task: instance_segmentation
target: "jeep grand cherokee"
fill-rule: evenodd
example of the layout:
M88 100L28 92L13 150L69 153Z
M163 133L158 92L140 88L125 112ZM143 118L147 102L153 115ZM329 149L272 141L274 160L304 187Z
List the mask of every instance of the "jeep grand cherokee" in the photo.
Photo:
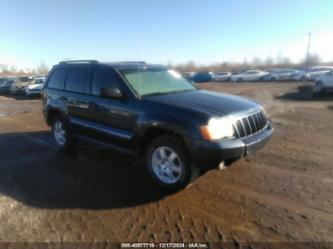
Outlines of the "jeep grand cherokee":
M97 61L66 61L54 66L49 74L42 92L43 111L47 124L51 126L53 136L58 146L63 150L71 150L79 139L84 139L102 144L132 156L138 161L142 161L155 183L167 189L178 189L185 186L198 175L199 169L205 169L217 166L222 162L242 157L260 148L272 136L272 128L265 116L263 108L258 104L245 98L219 93L201 90L186 80L176 72L163 66L137 62L101 63Z

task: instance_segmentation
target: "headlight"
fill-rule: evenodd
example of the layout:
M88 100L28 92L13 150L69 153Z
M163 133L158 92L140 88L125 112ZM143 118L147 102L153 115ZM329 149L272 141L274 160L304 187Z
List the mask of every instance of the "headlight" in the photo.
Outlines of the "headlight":
M227 118L211 118L208 123L207 125L200 127L201 132L204 138L210 141L225 138L230 138L234 136L234 134L233 123L231 119Z

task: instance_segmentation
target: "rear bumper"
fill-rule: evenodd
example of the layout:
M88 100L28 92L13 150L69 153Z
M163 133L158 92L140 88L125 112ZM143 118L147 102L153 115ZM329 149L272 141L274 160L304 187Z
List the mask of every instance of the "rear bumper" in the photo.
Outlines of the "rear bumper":
M193 160L199 167L208 168L212 168L217 166L221 161L243 157L256 151L263 147L269 140L273 133L273 129L270 124L266 128L258 133L254 135L244 138L240 139L227 140L223 140L216 142L210 142L203 140L195 140L192 146L191 152Z

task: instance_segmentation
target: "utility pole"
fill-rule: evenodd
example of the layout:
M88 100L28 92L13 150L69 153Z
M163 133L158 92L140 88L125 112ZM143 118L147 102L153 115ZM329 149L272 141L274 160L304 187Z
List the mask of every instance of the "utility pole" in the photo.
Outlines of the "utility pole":
M310 53L311 39L311 32L309 32L308 35L308 41L307 48L306 61L306 65L309 66L310 60Z

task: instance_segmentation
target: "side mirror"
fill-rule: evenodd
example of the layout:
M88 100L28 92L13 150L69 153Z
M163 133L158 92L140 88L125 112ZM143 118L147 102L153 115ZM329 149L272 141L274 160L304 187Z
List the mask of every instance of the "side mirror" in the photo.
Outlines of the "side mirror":
M111 87L106 87L101 89L101 96L104 97L114 99L124 99L125 97L125 96L121 91L120 89Z

